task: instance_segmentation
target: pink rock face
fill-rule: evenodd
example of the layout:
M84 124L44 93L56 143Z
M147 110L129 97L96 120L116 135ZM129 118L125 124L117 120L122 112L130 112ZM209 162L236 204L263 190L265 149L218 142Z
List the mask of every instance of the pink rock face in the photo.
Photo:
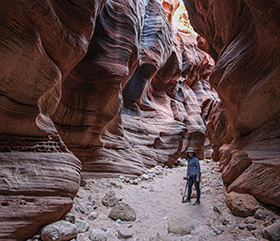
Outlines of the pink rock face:
M204 135L210 110L218 98L208 83L209 76L214 64L209 55L198 48L196 36L188 32L179 33L167 17L163 7L158 1L122 1L118 0L104 1L19 1L13 2L5 0L1 5L0 14L0 56L1 62L0 71L2 82L0 88L0 149L1 171L0 202L2 206L0 210L0 225L4 228L0 235L0 239L24 240L32 236L42 225L58 220L71 207L73 198L79 187L81 167L84 176L97 177L126 175L136 176L144 172L146 168L157 165L172 165L188 145L195 147L200 158L203 158Z
M278 17L279 7L274 1L211 1L193 0L184 2L189 12L192 24L198 33L205 37L210 45L209 51L217 61L210 78L210 82L217 91L223 103L216 108L210 119L207 135L214 144L214 159L220 159L224 182L228 185L228 190L234 190L240 192L246 192L254 194L257 199L263 202L279 206L280 187L279 181L280 155L279 148L280 140L279 136L280 90L279 82L280 70L279 65L280 61L279 54L279 32L275 31L279 25ZM246 158L237 158L234 153L241 152L246 154ZM218 149L224 145L220 150L220 155Z
M0 76L1 80L0 93L0 160L1 164L0 173L0 223L1 229L0 240L25 240L34 234L42 224L50 223L60 218L72 205L72 201L79 187L81 163L66 147L58 135L56 130L47 115L39 115L38 100L43 94L55 85L60 86L71 69L82 59L86 52L95 26L95 18L104 4L100 1L70 1L66 2L50 1L1 1L0 16L0 27L1 31L0 44Z

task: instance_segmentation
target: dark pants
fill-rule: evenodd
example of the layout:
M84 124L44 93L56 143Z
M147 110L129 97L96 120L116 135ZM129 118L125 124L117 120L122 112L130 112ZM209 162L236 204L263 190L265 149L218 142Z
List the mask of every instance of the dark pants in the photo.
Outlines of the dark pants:
M187 199L190 199L191 197L193 182L195 185L195 186L197 193L197 200L200 201L200 191L199 182L197 182L196 177L197 176L192 176L194 177L190 177L188 183L188 195Z

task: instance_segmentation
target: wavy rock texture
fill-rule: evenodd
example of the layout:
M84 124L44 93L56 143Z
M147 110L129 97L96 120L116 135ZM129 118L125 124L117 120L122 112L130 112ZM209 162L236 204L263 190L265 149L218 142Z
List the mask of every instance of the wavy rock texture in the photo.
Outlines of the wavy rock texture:
M101 1L5 1L1 4L0 39L1 75L2 83L0 87L0 144L1 176L0 197L1 201L0 220L3 231L0 235L1 239L23 240L31 236L41 225L55 221L71 208L73 198L78 189L81 166L85 176L97 177L126 175L135 176L143 173L149 167L157 165L172 165L185 148L191 145L197 148L199 156L203 157L204 134L209 113L217 97L209 85L208 79L214 63L210 56L198 48L196 36L188 31L178 31L171 21L178 2L164 2L164 7L174 9L167 15L159 1L127 1L115 0Z
M0 187L0 223L1 229L0 240L24 240L36 232L42 224L53 222L61 217L72 205L72 200L79 187L81 163L66 147L58 135L56 130L47 115L39 115L38 100L43 94L55 85L59 86L71 69L82 59L86 52L95 26L95 19L103 4L102 1L27 1L9 1L3 0L1 4L0 13L0 76L1 80L0 93L0 160L1 164Z
M196 148L201 149L200 157L203 157L203 148L206 126L202 116L208 112L212 102L217 98L207 82L214 63L209 56L198 49L195 36L187 33L184 41L178 32L177 41L175 35L170 26L162 5L155 1L127 1L108 1L97 19L95 32L86 55L82 61L71 71L61 87L61 98L56 97L60 90L57 86L44 95L39 102L43 112L49 113L66 145L82 162L84 176L118 176L122 174L134 177L144 172L147 168L159 163L172 165L191 139ZM182 72L184 76L181 82L182 102L176 100L176 96L169 97L167 91L172 92ZM188 78L195 91L185 84L186 75L191 70L193 74ZM173 109L180 116L178 120L174 120ZM191 129L186 136L187 127ZM197 55L191 58L191 54ZM193 98L188 97L190 93ZM186 108L191 112L187 113Z
M280 99L279 75L280 71L279 38L279 31L275 31L279 26L279 1L254 1L248 0L240 1L184 1L190 15L192 24L198 33L205 37L218 56L216 65L211 75L210 82L216 89L223 104L218 106L210 119L208 135L215 145L215 159L220 158L223 179L230 190L246 193L252 193L260 201L278 206L280 206L280 160L280 151L279 147L280 141L279 127Z

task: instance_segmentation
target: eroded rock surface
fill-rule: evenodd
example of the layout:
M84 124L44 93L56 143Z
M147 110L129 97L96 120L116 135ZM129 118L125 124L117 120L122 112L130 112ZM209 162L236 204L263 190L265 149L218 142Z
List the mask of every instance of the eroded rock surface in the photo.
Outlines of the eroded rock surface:
M206 38L210 46L209 52L217 61L210 78L210 82L217 91L223 103L218 106L212 114L208 128L208 136L215 146L214 151L214 160L221 158L221 168L224 180L229 190L244 193L251 193L260 201L278 206L280 206L280 164L279 160L280 154L279 120L280 112L280 88L278 82L280 74L279 31L275 31L279 26L278 14L280 7L275 1L253 1L249 0L229 1L213 1L193 0L184 1L190 15L191 22L197 32ZM235 154L242 151L242 157Z
M47 224L55 221L62 217L64 213L72 208L72 201L79 187L81 164L79 160L68 150L58 134L56 129L46 113L39 114L38 99L47 91L55 85L60 86L71 69L82 59L86 52L95 26L95 20L105 1L60 2L54 1L5 1L1 1L0 16L0 77L1 81L0 92L0 199L1 206L0 211L0 240L24 240L36 232L42 224ZM55 97L59 98L59 91Z

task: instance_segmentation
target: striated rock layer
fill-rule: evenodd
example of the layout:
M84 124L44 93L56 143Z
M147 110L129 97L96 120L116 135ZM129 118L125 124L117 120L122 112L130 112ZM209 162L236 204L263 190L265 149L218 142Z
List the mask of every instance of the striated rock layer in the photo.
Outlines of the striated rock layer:
M165 165L172 165L187 145L192 145L198 149L200 158L203 158L203 147L205 139L206 122L212 103L216 101L217 97L207 82L214 63L210 56L197 47L196 35L189 32L181 33L172 25L172 16L167 16L161 4L154 0L148 1L130 1L126 2L114 0L107 2L97 19L95 31L86 56L79 63L69 74L61 86L57 85L41 98L39 104L43 112L49 113L66 145L82 162L84 176L97 177L124 175L134 177L144 172L147 168L158 164ZM174 6L167 3L163 6ZM177 8L173 8L172 15Z
M76 64L82 59L86 52L95 26L95 20L105 1L31 1L27 0L19 1L11 1L5 0L1 1L0 16L0 76L1 80L0 95L0 210L0 240L25 240L34 234L42 224L50 223L60 218L72 205L72 200L79 188L81 163L66 147L60 138L47 113L39 115L38 100L43 94L55 85L60 86L67 75ZM60 89L55 97L59 98Z
M259 200L266 203L280 206L280 131L279 126L280 118L280 89L279 80L280 74L279 35L279 12L280 8L279 1L253 1L249 0L229 1L212 1L193 0L184 2L190 14L191 22L197 32L203 36L209 42L212 56L218 60L209 81L217 91L222 101L211 115L208 127L207 134L214 145L214 160L220 160L223 179L229 191L237 191L243 193L251 193Z
M57 220L71 207L73 198L79 187L81 168L85 176L97 177L126 175L135 176L143 173L147 167L158 165L172 165L180 154L190 145L196 148L200 158L203 158L204 135L210 110L218 98L208 83L209 76L214 66L214 62L209 55L198 48L197 37L192 31L177 28L172 21L172 16L178 6L178 1L164 1L162 6L157 0L143 1L123 1L119 0L97 1L6 1L1 2L0 17L0 71L2 82L0 88L0 175L0 222L2 229L0 239L25 240L38 230L40 226ZM181 21L188 21L185 14Z

